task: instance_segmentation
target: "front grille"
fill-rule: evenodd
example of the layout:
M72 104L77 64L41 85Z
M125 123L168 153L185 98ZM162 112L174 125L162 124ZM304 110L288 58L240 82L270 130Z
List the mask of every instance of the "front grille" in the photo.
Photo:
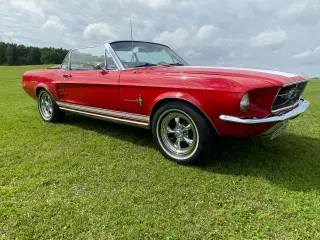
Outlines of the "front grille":
M275 111L283 109L288 108L295 105L300 99L303 92L307 84L307 82L303 82L299 83L287 86L281 88L277 96L276 97L272 107L272 111Z

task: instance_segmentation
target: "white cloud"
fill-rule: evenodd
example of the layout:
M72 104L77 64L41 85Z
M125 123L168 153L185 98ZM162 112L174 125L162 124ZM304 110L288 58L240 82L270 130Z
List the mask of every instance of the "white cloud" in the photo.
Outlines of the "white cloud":
M157 42L169 45L175 48L176 49L180 49L185 47L191 39L189 38L191 37L189 32L181 28L177 28L174 32L165 31L163 32L158 36L154 38L154 41Z
M254 37L253 36L250 40L250 46L253 48L260 48L270 50L278 50L284 43L287 39L288 38L286 33L285 31L281 29L276 29L278 30L263 32Z
M310 63L317 63L317 65L320 61L320 45L318 48L317 46L314 50L310 50L296 54L297 55L292 56L293 59L302 61Z
M215 33L219 31L219 28L212 25L205 25L200 28L200 29L196 31L196 29L191 29L188 31L182 28L178 28L172 32L166 31L162 32L160 35L155 38L154 39L155 42L163 43L173 47L175 49L181 49L193 46L194 45L206 45L211 43L215 40L213 36L214 36Z
M140 3L145 5L152 9L155 9L164 7L169 6L172 2L172 0L139 0Z
M66 29L66 28L62 23L59 17L55 16L50 16L48 20L41 26L41 30L43 31L52 32L56 34L62 34Z
M319 20L320 8L320 3L315 1L305 0L299 0L301 1L294 2L287 8L281 11L280 12L280 18L291 22L304 23L309 23L313 24Z
M74 40L74 36L70 33L68 31L67 27L62 23L61 19L57 16L50 16L46 22L40 27L41 33L41 38L42 40L50 43L57 40L69 46L74 46L76 45L76 41Z
M231 60L236 59L236 55L235 52L231 51L227 57L226 58L226 59L230 59Z
M151 26L155 23L150 19L146 19L141 16L134 13L131 13L131 14L123 19L128 22L128 27L131 19L132 23L134 23L133 27L135 27L137 25L139 27L153 27Z
M24 10L32 14L36 14L42 16L44 16L44 7L46 6L47 2L44 0L11 0L11 4L15 7L21 11L22 10Z
M309 50L301 53L299 53L297 54L292 57L292 58L297 59L305 59L313 55L313 51Z
M214 34L220 30L218 27L211 25L203 25L199 30L197 34L197 39L201 41L212 41L212 38Z
M14 32L10 31L4 31L3 34L0 35L0 41L2 41L12 43L18 43L19 41L18 39L14 38Z
M12 37L14 33L11 31L4 31L3 35L10 37Z
M235 66L240 67L241 63L237 63L236 60L237 60L237 56L235 52L233 51L232 51L227 54L229 55L221 56L219 59L219 60L216 65L218 66L235 67Z
M68 33L67 33L63 35L62 38L63 42L69 45L70 46L76 46L77 43L74 39L72 34Z
M191 50L186 50L188 51L184 52L184 56L189 59L194 58L198 58L203 56L203 53L201 52L196 52L190 49Z
M95 23L87 25L84 30L84 37L93 41L95 40L100 41L108 41L117 39L116 31L115 28L110 25L106 23L102 23L98 22L100 23Z

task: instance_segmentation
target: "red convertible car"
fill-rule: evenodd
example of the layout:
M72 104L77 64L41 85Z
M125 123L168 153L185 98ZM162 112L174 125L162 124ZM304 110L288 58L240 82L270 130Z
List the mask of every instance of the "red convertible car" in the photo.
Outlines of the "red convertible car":
M213 148L215 140L220 136L233 136L244 137L265 135L274 138L284 132L290 120L298 116L308 108L309 102L300 98L307 84L307 80L303 76L275 71L255 69L208 67L191 66L175 53L167 46L155 43L136 41L116 41L100 46L75 49L70 51L65 58L61 66L47 69L29 71L23 74L22 86L29 95L38 101L39 112L43 120L49 122L57 122L63 118L65 112L70 112L101 119L152 129L154 140L159 149L164 156L182 164L190 164L200 159L202 154Z

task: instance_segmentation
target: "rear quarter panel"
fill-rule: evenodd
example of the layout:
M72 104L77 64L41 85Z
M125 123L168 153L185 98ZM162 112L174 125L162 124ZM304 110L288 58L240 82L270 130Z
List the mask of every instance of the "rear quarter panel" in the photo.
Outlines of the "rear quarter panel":
M58 100L58 96L57 96L55 87L53 83L54 79L57 79L59 75L59 69L42 69L40 70L34 70L25 72L22 78L22 84L23 88L31 97L35 99L37 98L36 94L36 90L38 87L42 87L48 90L54 98L56 100Z

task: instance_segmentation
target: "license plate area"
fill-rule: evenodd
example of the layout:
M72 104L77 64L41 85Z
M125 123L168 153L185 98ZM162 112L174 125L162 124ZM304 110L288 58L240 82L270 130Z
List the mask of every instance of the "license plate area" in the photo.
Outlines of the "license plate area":
M287 120L283 122L282 122L281 126L271 135L271 140L275 139L276 138L286 131L288 127L288 120Z

